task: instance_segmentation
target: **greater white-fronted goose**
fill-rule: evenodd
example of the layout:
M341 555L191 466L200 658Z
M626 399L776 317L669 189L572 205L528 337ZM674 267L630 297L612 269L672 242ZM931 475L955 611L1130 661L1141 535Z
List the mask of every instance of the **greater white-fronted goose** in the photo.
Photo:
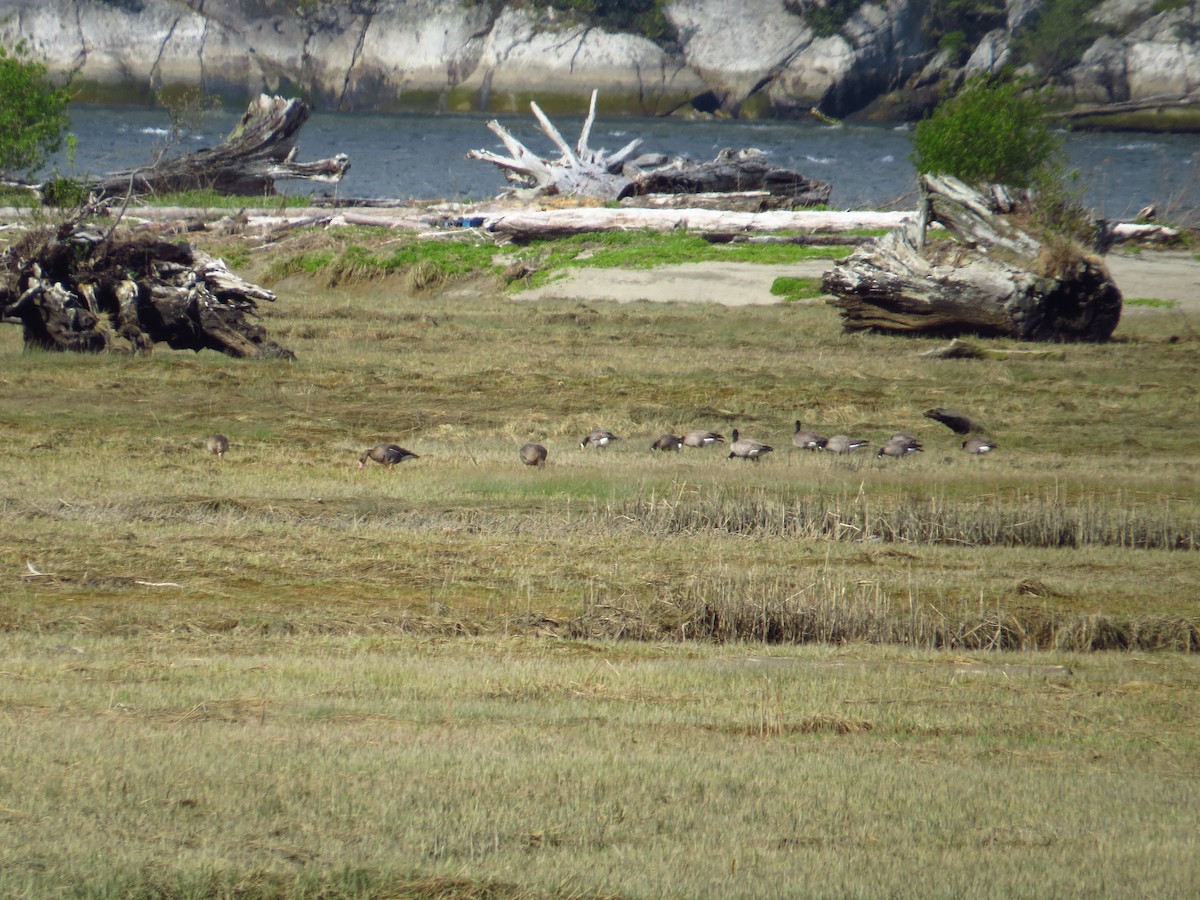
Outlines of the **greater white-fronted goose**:
M604 430L594 430L585 437L580 444L581 448L585 448L589 446L605 447L612 442L620 440L620 438L611 432Z
M651 446L651 451L676 451L680 450L684 442L684 438L673 434L663 434L656 439Z
M209 452L222 460L229 447L229 439L223 434L217 433L209 436L206 440L206 447Z
M683 437L683 445L688 447L699 448L710 446L719 443L724 443L724 435L713 431L695 430L686 433Z
M868 445L870 441L858 439L853 439L846 435L842 434L838 434L828 438L823 449L830 452L840 454L847 454Z
M968 439L962 443L962 448L968 452L977 455L984 455L999 447L996 442L989 439L975 437Z
M364 467L368 459L373 460L381 464L390 471L395 465L410 459L418 459L418 455L394 443L380 443L369 449L360 456L358 465L360 469Z
M907 434L897 434L883 444L877 453L878 458L886 456L901 458L916 452L921 452L923 448L919 441Z
M795 430L792 437L792 442L794 446L800 449L814 451L825 447L827 440L824 436L814 431L803 428L800 420L795 420Z
M530 442L523 445L519 452L520 460L524 465L538 467L543 466L546 462L548 454L547 449L542 444Z
M732 441L728 458L750 459L757 462L765 454L772 452L774 448L764 443L750 439L743 439L739 437L739 431L735 428L732 433Z

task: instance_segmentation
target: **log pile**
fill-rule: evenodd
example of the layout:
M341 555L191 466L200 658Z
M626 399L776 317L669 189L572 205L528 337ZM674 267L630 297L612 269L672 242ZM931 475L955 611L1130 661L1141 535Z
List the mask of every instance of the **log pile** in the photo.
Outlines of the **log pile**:
M0 320L23 326L25 346L58 351L147 353L160 341L175 349L212 349L237 357L294 359L294 354L268 338L264 328L253 321L259 300L273 301L276 295L231 273L223 262L183 242L174 243L152 235L106 232L69 220L53 231L33 232L0 254Z
M329 183L340 181L350 167L349 158L344 154L308 163L298 162L296 144L300 130L311 114L310 106L303 100L263 95L252 101L239 122L220 145L175 157L164 158L150 165L110 173L91 180L86 187L98 197L119 197L131 192L135 194L173 193L196 189L211 189L220 193L253 196L274 196L276 179L298 179Z
M559 151L557 159L541 158L494 120L486 125L501 141L510 155L505 156L486 150L470 150L466 158L492 163L501 169L512 186L509 192L527 199L546 196L570 196L607 202L662 194L705 195L711 199L727 193L742 205L748 192L760 195L753 200L755 210L801 208L827 203L833 190L830 184L773 165L759 150L722 150L712 162L700 163L682 159L670 160L662 154L641 154L642 139L633 140L614 153L591 149L588 144L595 119L597 92L593 91L587 117L575 146L571 147L534 101L530 106L541 129Z
M824 276L824 287L842 311L845 329L951 336L972 334L1044 341L1108 341L1119 322L1123 298L1099 255L1062 235L1035 237L1027 226L1030 196L1013 194L998 185L978 191L951 177L924 175L921 180L921 202L916 219L856 251ZM932 239L927 230L938 222L949 237Z

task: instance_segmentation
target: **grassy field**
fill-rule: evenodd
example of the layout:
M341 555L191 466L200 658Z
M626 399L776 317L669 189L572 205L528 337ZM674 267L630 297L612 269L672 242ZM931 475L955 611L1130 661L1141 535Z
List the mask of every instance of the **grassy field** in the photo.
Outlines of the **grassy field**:
M22 351L19 328L0 329L0 453L7 462L0 517L6 600L1 606L0 894L7 896L914 896L1195 895L1200 758L1197 566L1200 538L1196 323L1176 308L1146 303L1130 309L1110 345L1063 347L1061 358L937 361L919 355L943 342L843 333L834 310L810 300L747 308L525 301L480 264L480 248L439 250L423 261L382 233L350 232L214 248L280 293L264 324L298 361L249 362L161 350L146 358L78 357ZM880 442L899 429L921 437L926 451L904 460L802 453L789 445L794 420ZM776 446L761 464L729 460L721 448L662 455L648 451L655 436L695 428L733 430ZM982 459L961 452L956 435L920 414L933 405L960 408L987 425L1001 449ZM523 251L543 266L610 258L629 266L629 250L578 242ZM420 454L391 472L357 457L383 439ZM521 467L516 450L529 439L549 447L545 470ZM623 437L603 451L578 446L597 426ZM232 440L225 460L209 456L203 438L219 430Z

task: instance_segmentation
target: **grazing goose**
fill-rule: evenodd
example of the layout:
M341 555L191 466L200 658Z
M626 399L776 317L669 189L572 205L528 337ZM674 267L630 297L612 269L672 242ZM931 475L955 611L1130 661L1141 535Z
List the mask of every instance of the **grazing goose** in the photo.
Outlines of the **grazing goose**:
M982 455L998 448L998 444L989 439L975 437L967 440L962 443L962 448L968 452L977 455Z
M609 431L601 430L594 430L587 435L580 444L581 448L585 448L590 445L594 446L603 447L607 446L609 443L620 440L616 435Z
M542 445L537 443L527 443L521 447L519 452L520 460L524 465L529 466L542 467L546 462L548 453L546 448Z
M650 449L661 451L680 450L684 442L684 438L673 434L663 434L655 440Z
M761 442L749 439L740 439L738 430L734 429L732 433L733 440L730 446L730 452L727 458L734 458L749 459L757 462L764 454L772 452L774 448Z
M898 458L904 457L916 452L921 452L923 449L921 443L907 434L897 434L883 444L877 453L877 458L888 456Z
M792 442L794 446L800 449L814 451L825 447L827 440L824 436L814 431L802 428L801 420L795 420L795 432L792 437Z
M206 446L208 451L222 460L229 447L229 439L223 434L218 433L209 436L206 440Z
M385 466L389 471L397 464L407 460L419 458L418 455L393 443L381 443L366 451L360 456L358 466L361 470L369 458Z
M682 440L683 445L689 447L698 448L710 446L716 443L724 443L724 435L712 431L694 430L686 433Z
M827 451L839 454L848 454L869 444L868 440L853 439L843 434L840 434L829 437L823 449Z

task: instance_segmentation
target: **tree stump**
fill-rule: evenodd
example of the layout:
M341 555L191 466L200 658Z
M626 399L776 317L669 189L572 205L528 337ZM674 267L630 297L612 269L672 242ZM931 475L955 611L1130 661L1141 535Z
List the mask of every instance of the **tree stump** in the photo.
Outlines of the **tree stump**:
M835 297L828 302L840 308L846 329L944 336L971 334L1039 341L1108 341L1120 320L1122 297L1100 256L1062 234L1038 240L1028 230L1029 195L1015 196L999 185L978 192L953 177L925 175L921 178L922 201L917 219L860 248L824 276L824 289ZM944 238L929 230L934 222L945 226Z
M294 354L268 338L265 329L248 318L256 314L258 300L274 301L276 295L231 273L223 262L183 242L173 243L151 235L107 235L69 220L53 233L32 234L0 254L0 320L23 325L25 345L42 349L81 352L149 352L155 343L163 342L175 349L214 349L235 357L294 359Z
M240 121L220 145L175 157L164 158L151 165L109 173L88 183L89 190L102 197L121 196L131 191L136 194L172 193L196 189L211 189L224 194L266 196L275 195L275 179L299 179L330 183L340 181L351 164L345 154L309 163L298 162L296 144L300 130L311 114L310 106L302 100L262 95L250 103Z

